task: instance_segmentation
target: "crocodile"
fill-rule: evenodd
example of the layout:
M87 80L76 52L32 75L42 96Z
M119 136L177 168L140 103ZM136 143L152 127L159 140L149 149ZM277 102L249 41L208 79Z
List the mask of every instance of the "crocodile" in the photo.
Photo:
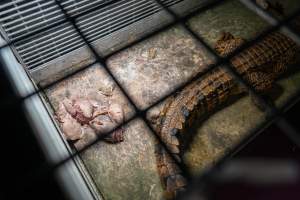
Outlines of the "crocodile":
M187 183L186 179L177 165L175 161L182 163L182 156L184 148L184 141L187 136L187 129L198 119L211 113L233 97L237 97L250 92L236 80L227 70L225 66L218 66L195 81L191 83L179 92L168 98L163 108L160 113L154 121L154 127L165 146L172 155L170 155L162 145L158 142L156 146L155 154L157 159L157 165L162 184L165 190L165 199L172 199L185 190ZM239 75L251 85L257 93L264 94L271 90L276 79L282 74L287 71L287 66L296 62L296 56L299 50L298 46L292 39L278 31L276 31L269 34L257 43L246 49L230 59L231 66L239 73ZM221 57L225 57L234 51L246 42L243 38L236 37L229 33L224 32L220 38L216 43L214 49Z

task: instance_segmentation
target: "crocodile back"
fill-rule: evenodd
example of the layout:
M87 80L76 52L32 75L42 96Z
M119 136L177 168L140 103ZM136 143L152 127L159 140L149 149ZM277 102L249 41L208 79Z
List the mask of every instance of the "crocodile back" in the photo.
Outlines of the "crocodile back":
M267 71L270 66L275 63L280 61L287 65L294 61L293 57L297 51L298 48L295 42L291 39L283 34L279 32L273 32L254 45L240 53L236 56L231 59L232 64L242 76L252 71L256 71L258 70L263 71Z

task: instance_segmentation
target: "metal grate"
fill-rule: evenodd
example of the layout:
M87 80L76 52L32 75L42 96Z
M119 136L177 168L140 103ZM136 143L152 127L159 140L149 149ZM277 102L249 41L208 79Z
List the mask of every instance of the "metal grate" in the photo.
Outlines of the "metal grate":
M298 132L294 128L282 115L283 111L275 107L271 104L263 99L246 80L243 79L236 70L230 65L230 59L237 55L242 51L250 47L254 44L259 41L272 32L277 31L280 29L284 30L284 33L296 41L299 46L300 42L300 36L289 26L289 22L300 14L300 10L299 9L293 14L283 20L279 20L255 5L251 0L239 0L250 9L257 9L259 10L258 14L268 21L272 26L268 29L264 31L257 37L252 40L247 42L235 51L224 58L219 57L204 41L199 35L198 35L185 23L189 18L216 6L220 5L224 1L218 0L212 1L205 6L196 10L188 16L181 17L168 8L169 2L158 0L152 1L158 3L160 7L156 7L159 9L164 9L173 17L173 21L166 26L144 37L143 38L124 47L118 51L121 51L132 46L137 43L146 39L176 24L181 24L190 35L199 43L203 45L213 54L218 58L216 62L212 64L203 72L197 74L184 84L179 86L168 94L147 108L142 110L138 108L130 97L127 92L107 66L106 62L108 58L116 53L117 51L112 53L104 57L98 54L94 48L90 43L93 37L89 37L85 33L83 25L80 25L80 22L76 16L69 10L63 4L71 1L62 1L56 0L53 6L57 7L58 12L61 14L63 20L59 23L56 21L54 26L48 30L57 29L57 31L67 25L72 28L72 33L76 33L83 42L91 51L95 57L96 61L80 69L75 71L70 74L39 89L31 93L21 97L19 103L23 103L24 100L35 95L65 79L88 68L96 63L100 63L106 71L112 78L126 97L133 106L136 114L132 117L121 124L113 130L105 134L101 134L97 139L79 151L75 152L69 157L57 163L49 168L50 172L54 172L60 166L98 142L106 136L130 121L139 117L143 119L149 128L164 147L168 150L167 146L160 140L159 136L152 128L149 121L146 117L146 115L149 110L163 101L168 97L182 89L193 81L198 79L209 72L223 64L229 64L224 66L236 80L243 85L255 96L263 102L268 109L270 116L268 119L275 122L299 147L300 145L300 140ZM13 39L0 47L0 49L11 45L15 45L28 39L38 37L42 30L32 29L21 37ZM198 177L193 177L189 185L194 187L189 187L187 192L191 192L193 188L196 190L199 186L203 186L203 181L206 180L206 176L212 174L213 170L209 170L205 175ZM15 3L22 2L24 6L17 12L21 12L30 2L33 6L35 2L50 2L48 1L28 1L25 3L22 1L7 1L8 8L13 8ZM31 179L31 184L26 182L26 187L34 187L31 185L37 180ZM185 167L174 159L174 161L181 167L182 171L186 172ZM114 5L115 2L112 1L106 5ZM4 17L8 17L7 13L1 15ZM40 179L40 174L35 178ZM0 7L3 9L4 5Z
M17 1L11 0L4 3L0 7L0 23L9 40L17 40L34 31L41 30L56 23L61 22L61 25L51 28L45 32L32 36L14 43L15 49L28 69L32 69L38 66L46 63L67 53L84 46L84 43L68 21L67 23L64 16L60 11L54 0L32 0L28 1L20 0ZM161 7L153 1L143 0L85 0L81 1L75 0L65 0L60 2L70 16L77 16L83 13L86 13L77 18L77 23L79 27L83 32L90 43L103 37L161 10ZM163 1L168 7L180 2L183 0L165 0ZM102 8L88 12L93 7L103 5Z

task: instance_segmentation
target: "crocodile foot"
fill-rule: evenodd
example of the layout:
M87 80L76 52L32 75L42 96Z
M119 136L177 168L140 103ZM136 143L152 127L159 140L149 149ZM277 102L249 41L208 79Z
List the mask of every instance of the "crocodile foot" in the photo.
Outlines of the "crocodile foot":
M233 52L245 43L245 40L241 38L233 36L231 33L227 32L222 32L221 35L217 41L214 48L217 53L221 56L225 57L226 56Z

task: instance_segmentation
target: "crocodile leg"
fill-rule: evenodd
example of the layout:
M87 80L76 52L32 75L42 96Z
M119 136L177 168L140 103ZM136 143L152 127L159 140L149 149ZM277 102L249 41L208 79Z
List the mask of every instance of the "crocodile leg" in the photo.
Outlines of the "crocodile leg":
M266 101L269 103L273 103L272 102L266 95L266 93L270 92L273 87L274 79L274 77L269 73L259 71L257 72L250 73L248 76L246 76L247 81L254 87L255 91L259 93L264 99ZM254 105L262 111L266 111L266 108L264 103L259 99L251 93L249 93L251 99Z
M296 64L298 60L297 59L297 53L296 53L292 51L288 51L282 56L281 57L272 67L272 72L270 73L273 73L275 77L277 77L282 74L286 72L288 69L288 65L295 64Z
M270 97L267 95L271 93L271 92L274 87L275 79L287 71L287 68L288 64L292 64L293 63L288 61L292 61L296 60L294 59L296 54L289 52L286 53L278 59L275 63L269 63L268 66L261 68L266 70L262 71L259 71L251 73L246 76L246 78L249 82L260 95L262 95L269 104L273 104L273 103ZM252 95L250 93L253 102L260 110L265 111L265 109L262 103L256 98Z
M236 37L231 34L232 33L226 32L222 32L221 36L219 38L216 43L214 48L219 55L223 57L224 57L236 50L236 49L242 45L247 41L242 38Z
M245 78L254 88L256 92L260 93L264 93L268 91L272 88L274 80L274 76L271 74L260 71L256 72L253 72L246 76Z
M274 65L272 69L272 73L273 73L275 77L277 77L282 74L286 72L287 70L287 66L288 65L284 64L288 62L282 61L284 62L280 61Z

